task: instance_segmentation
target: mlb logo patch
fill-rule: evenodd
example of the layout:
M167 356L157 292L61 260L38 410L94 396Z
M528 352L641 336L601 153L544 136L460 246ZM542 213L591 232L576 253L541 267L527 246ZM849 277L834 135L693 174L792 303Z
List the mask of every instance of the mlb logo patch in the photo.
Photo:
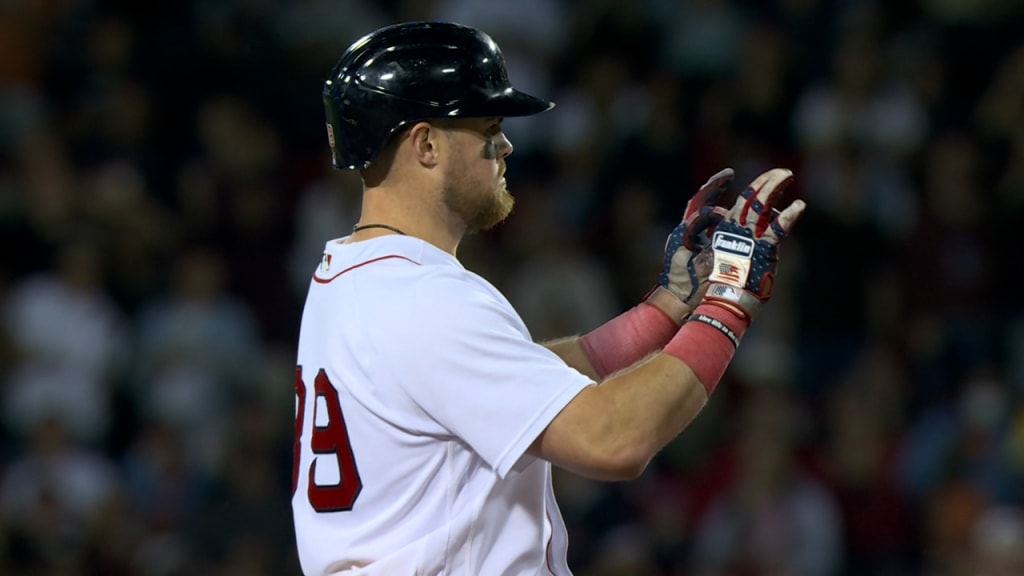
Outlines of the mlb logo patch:
M738 301L740 298L740 294L737 288L723 284L714 284L709 291L709 295L719 298L734 301Z

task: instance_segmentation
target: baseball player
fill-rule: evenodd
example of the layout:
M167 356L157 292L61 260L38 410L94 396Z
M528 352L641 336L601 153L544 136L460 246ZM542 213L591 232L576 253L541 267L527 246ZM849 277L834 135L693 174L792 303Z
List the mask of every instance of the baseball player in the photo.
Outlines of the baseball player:
M350 234L328 242L309 286L298 345L292 506L300 561L306 575L568 575L566 530L552 492L551 465L591 478L613 481L636 478L660 449L685 427L706 403L761 303L771 296L778 243L804 207L798 200L780 212L772 207L793 174L777 168L761 175L726 209L722 204L733 173L724 169L698 191L666 243L664 268L649 295L638 305L587 334L537 344L512 306L488 281L461 266L456 254L463 235L493 227L510 213L513 202L503 175L512 146L502 130L502 118L544 113L554 104L512 88L499 47L484 32L454 23L412 22L382 28L355 42L342 56L322 89L334 167L360 170L364 185L361 218Z

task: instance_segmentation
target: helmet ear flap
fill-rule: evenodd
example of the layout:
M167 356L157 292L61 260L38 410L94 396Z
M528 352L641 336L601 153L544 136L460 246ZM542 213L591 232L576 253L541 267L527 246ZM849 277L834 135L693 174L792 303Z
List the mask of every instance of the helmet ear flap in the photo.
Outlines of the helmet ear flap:
M369 139L360 139L353 137L359 133L367 133L368 128L358 126L364 122L354 119L346 120L343 115L347 108L336 104L337 100L343 99L343 95L336 95L331 93L330 87L325 87L323 98L325 107L327 137L335 168L340 169L364 169L375 154L369 146ZM360 132L355 131L359 128Z
M381 28L359 39L346 50L325 82L322 94L334 167L341 169L360 169L368 167L397 130L408 123L425 119L451 117L510 117L536 114L552 108L554 103L515 90L509 80L504 59L498 46L488 35L472 27L446 22L409 22Z

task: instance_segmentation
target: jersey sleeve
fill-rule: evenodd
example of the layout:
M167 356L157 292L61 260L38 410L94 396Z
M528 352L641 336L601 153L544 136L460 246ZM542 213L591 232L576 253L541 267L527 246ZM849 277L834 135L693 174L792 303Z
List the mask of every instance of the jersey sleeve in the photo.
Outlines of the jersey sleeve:
M592 383L591 379L565 364L563 360L543 346L532 341L521 319L504 299L469 280L460 278L446 278L431 283L430 298L418 298L425 305L405 311L404 329L396 334L381 358L402 390L425 415L451 434L466 443L504 478L533 441L580 390Z

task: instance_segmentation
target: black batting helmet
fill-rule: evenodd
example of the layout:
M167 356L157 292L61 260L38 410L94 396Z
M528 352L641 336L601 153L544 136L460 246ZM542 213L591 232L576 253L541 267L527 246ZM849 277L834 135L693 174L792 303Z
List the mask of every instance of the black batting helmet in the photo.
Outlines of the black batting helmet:
M497 44L484 32L468 26L445 22L410 22L388 26L374 31L352 44L341 57L325 83L322 95L326 110L327 130L335 167L339 169L355 169L368 167L391 136L401 127L415 121L436 118L469 117L512 117L533 115L552 108L554 103L520 92L511 86L503 56Z

